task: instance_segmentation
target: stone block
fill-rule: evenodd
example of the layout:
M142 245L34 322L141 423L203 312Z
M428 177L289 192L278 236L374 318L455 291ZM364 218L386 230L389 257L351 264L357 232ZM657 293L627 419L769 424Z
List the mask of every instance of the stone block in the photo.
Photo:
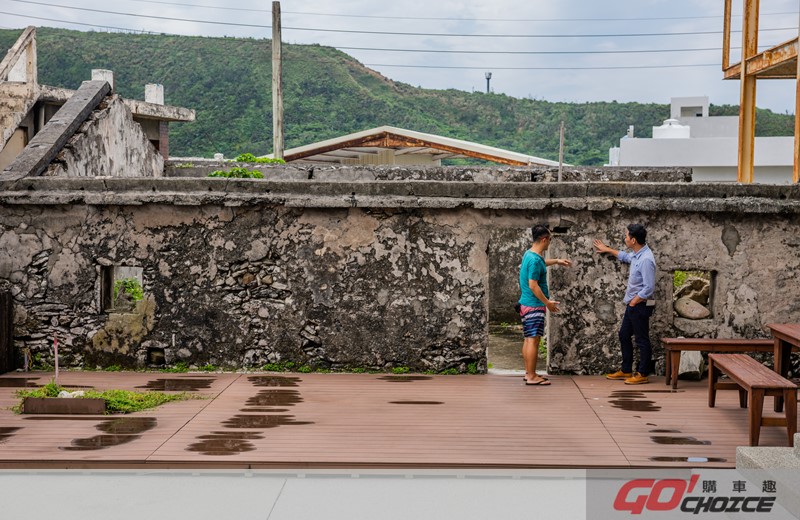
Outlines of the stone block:
M705 364L701 352L697 351L683 351L681 353L679 369L679 377L685 379L700 380L704 371L704 366Z

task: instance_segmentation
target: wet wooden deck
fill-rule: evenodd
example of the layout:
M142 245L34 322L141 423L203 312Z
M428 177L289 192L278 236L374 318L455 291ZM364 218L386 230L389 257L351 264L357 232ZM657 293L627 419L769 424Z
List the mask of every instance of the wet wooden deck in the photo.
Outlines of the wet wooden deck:
M15 415L9 408L18 402L15 393L21 384L44 384L53 377L47 373L14 373L0 377L0 468L128 468L132 467L285 468L485 467L524 468L662 467L735 467L735 449L748 443L747 410L738 408L738 393L731 391L719 392L716 409L707 408L707 382L681 382L678 391L671 391L659 376L649 385L629 386L597 376L554 376L550 387L525 387L520 376L403 376L364 374L197 374L66 372L60 376L60 384L99 388L188 390L207 398L170 403L153 410L125 416L49 416ZM785 428L764 427L761 436L761 446L788 446ZM774 415L767 401L764 415Z

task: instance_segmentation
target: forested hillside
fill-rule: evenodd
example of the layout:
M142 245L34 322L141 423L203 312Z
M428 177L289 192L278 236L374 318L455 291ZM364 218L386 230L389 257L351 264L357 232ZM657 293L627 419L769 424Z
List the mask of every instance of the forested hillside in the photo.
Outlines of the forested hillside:
M563 119L566 125L565 162L595 166L608 160L608 148L615 145L633 123L637 137L650 137L651 128L670 116L668 104L618 103L614 101L577 104L513 98L502 94L471 93L457 90L427 90L389 80L336 49L321 46L283 44L286 148L290 148L376 126L389 125L472 141L557 160L559 123ZM123 97L143 99L145 83L163 83L167 104L196 109L197 121L171 125L171 156L208 156L219 151L230 157L242 152L271 153L271 40L86 32L41 28L37 29L39 83L75 89L89 77L93 68L113 69L118 90ZM760 109L757 122L757 135L793 135L794 117ZM20 34L20 30L0 30L0 50L9 48ZM737 115L736 106L711 106L712 115Z

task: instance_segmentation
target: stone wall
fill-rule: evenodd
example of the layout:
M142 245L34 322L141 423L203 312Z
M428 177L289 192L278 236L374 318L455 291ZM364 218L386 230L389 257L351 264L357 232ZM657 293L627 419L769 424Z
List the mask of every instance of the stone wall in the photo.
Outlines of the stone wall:
M794 294L800 267L800 189L796 186L759 186L633 183L429 182L266 181L215 179L74 179L42 178L0 183L0 285L15 296L15 344L46 355L53 333L58 332L66 365L145 365L148 349L163 349L168 361L243 367L286 361L329 368L407 366L416 370L485 369L489 308L507 297L511 306L518 294L495 290L502 283L515 288L518 266L532 223L545 222L558 231L549 255L571 257L573 269L551 269L550 287L565 311L549 320L549 368L551 372L599 373L619 365L617 331L628 267L594 254L590 242L596 236L619 248L627 222L645 222L658 265L657 307L651 336L767 336L766 323L800 320L800 304ZM712 318L698 321L676 319L671 308L672 272L678 268L713 272ZM131 313L103 311L103 271L115 265L141 268L145 297Z

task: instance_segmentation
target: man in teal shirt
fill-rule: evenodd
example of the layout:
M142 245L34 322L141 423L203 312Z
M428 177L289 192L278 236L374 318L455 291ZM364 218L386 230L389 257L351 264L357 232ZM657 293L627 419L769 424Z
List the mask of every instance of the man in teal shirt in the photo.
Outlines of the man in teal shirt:
M537 225L532 228L532 247L524 254L521 265L519 280L521 295L519 302L519 311L522 321L524 338L522 352L526 372L525 377L526 385L549 385L550 381L536 374L536 364L538 357L538 348L541 337L544 333L545 326L546 312L559 312L559 301L551 300L547 283L547 266L554 265L570 266L571 262L566 259L545 259L544 255L550 244L552 236L548 228L543 225Z

